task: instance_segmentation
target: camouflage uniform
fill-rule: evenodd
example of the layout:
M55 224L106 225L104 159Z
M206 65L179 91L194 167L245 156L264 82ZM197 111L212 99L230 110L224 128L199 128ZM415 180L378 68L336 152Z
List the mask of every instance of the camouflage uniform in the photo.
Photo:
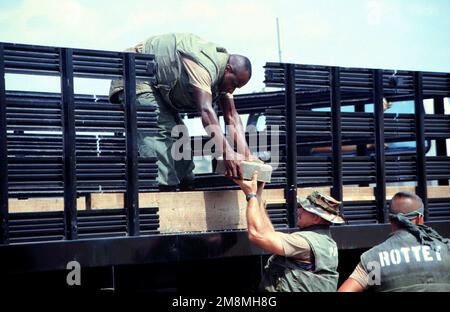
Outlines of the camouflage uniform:
M171 137L172 128L177 125L185 125L179 115L178 111L197 111L197 105L192 98L193 88L189 82L189 78L182 64L181 57L187 57L203 67L209 73L212 83L211 89L213 101L217 101L219 94L219 87L222 80L229 57L226 49L214 43L205 41L193 34L167 34L149 38L144 42L131 49L132 52L154 54L157 65L157 82L154 86L144 80L137 81L136 92L138 105L155 105L158 116L158 133L139 132L138 140L140 156L156 156L158 160L158 181L160 185L174 186L183 183L188 183L193 180L194 176L193 172L194 166L192 159L174 160L171 153L172 145L178 139ZM123 94L123 80L115 80L111 82L110 95L110 102L122 102Z
M337 247L336 243L331 236L329 229L329 225L314 225L293 234L298 235L308 242L312 253L312 262L310 267L305 267L305 264L286 256L272 255L268 260L260 286L261 290L272 292L336 292L339 275L337 271L338 261ZM333 198L315 191L306 198L299 198L298 203L304 210L317 215L330 222L336 224L343 223L344 219L340 216L339 207L341 203Z

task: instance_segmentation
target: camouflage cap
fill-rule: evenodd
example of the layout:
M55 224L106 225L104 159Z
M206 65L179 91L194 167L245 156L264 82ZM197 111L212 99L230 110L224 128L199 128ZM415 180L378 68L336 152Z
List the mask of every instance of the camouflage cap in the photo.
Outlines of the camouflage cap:
M341 203L330 196L321 193L316 190L309 195L305 198L297 198L298 204L305 210L311 213L315 214L319 216L325 220L335 224L341 224L345 222L340 212L340 207Z

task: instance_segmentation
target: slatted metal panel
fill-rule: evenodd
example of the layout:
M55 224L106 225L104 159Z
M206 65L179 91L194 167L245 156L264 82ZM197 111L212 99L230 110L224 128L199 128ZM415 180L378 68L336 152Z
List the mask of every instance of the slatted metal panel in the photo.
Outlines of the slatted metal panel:
M62 121L63 116L61 94L7 92L7 117L8 141L10 193L14 196L28 192L61 194L64 190ZM311 143L319 145L331 144L331 128L338 125L342 133L342 143L372 143L375 132L373 115L368 113L342 113L342 120L336 121L330 113L305 111L314 107L330 106L331 98L340 100L338 105L359 105L373 102L374 71L370 69L334 68L319 66L296 65L290 95L298 103L291 106L299 111L294 117L298 147ZM126 179L132 176L127 169L126 149L131 147L125 136L127 111L123 105L109 103L106 97L82 95L69 96L70 103L74 104L75 149L76 159L76 190L80 192L137 190L127 188ZM151 55L124 57L123 53L72 49L3 44L5 59L5 71L9 73L61 75L61 55L72 56L69 63L73 69L73 76L106 79L123 77L125 65L129 66L127 75L154 82L155 64ZM450 94L450 74L436 73L421 73L419 84L416 72L383 70L379 88L388 99L415 99L419 104L421 97L446 96ZM288 177L293 170L287 173L285 129L285 92L260 95L248 95L236 97L236 103L241 112L262 113L267 115L269 133L275 125L281 126L281 163L273 175L273 181L269 187L285 186ZM79 213L77 218L79 237L101 237L126 235L127 229L127 210ZM333 166L330 158L298 156L296 166L298 186L333 185ZM40 220L35 228L28 228L27 222L11 223L15 240L40 239L59 239L64 236L64 217L51 212L47 217L52 220L50 233L44 231L47 220ZM371 157L343 158L342 166L343 184L374 183L376 174L375 159ZM416 120L412 114L386 114L383 125L387 142L414 139ZM416 180L417 168L415 157L386 157L386 181L396 182ZM377 204L373 202L344 202L344 210L350 223L377 223ZM449 136L450 120L446 115L425 116L425 135L429 138L445 138ZM140 190L155 190L156 170L155 159L140 159L138 165ZM426 158L427 180L448 178L448 157ZM205 189L219 189L238 188L231 181L213 174L197 176L197 187ZM149 107L137 106L137 127L146 131L154 131L156 126L155 112ZM285 86L285 64L267 64L266 69L266 82L268 86ZM288 227L291 212L286 205L268 205L269 215L277 228ZM142 234L153 234L156 218L150 213L140 209L140 229ZM332 81L332 72L338 73L338 81ZM45 134L29 133L31 131L51 131ZM112 135L92 134L106 131ZM62 233L59 220L61 216L63 224Z
M18 243L43 241L64 240L64 216L63 211L56 211L52 212L10 213L10 243ZM81 210L77 212L78 228L78 238L85 239L111 237L119 237L127 235L127 225L125 209L99 209L97 210ZM143 235L159 234L159 219L158 208L140 208L141 220L140 227Z
M297 137L302 141L312 138L317 141L321 138L326 138L331 137L331 112L322 112L299 110L296 118L297 124ZM373 113L342 112L342 134L344 142L357 141L361 143L365 137L366 143L373 143L374 129L374 118ZM389 113L384 115L384 131L386 141L397 141L414 140L415 136L415 122L413 114L391 114ZM427 114L425 117L425 138L430 139L443 138L450 137L450 115L437 115ZM282 135L286 130L286 121L285 112L281 110L268 109L265 114L266 116L266 124L269 126L278 126Z
M329 67L325 66L305 65L295 64L295 84L297 88L308 90L326 90L330 88L330 74ZM382 70L382 87L386 95L395 94L413 94L414 88L413 71L395 70ZM371 91L373 87L372 69L360 68L349 68L341 67L340 87L342 91ZM450 73L423 72L423 91L424 95L430 94L444 96L450 96ZM267 63L265 67L265 80L266 86L273 87L283 87L285 82L285 76L283 64L279 63Z
M315 186L332 185L331 157L309 156L301 156L298 158L297 169L299 186ZM343 183L348 185L353 184L359 184L374 183L376 178L375 158L371 156L358 156L356 157L343 157ZM415 156L385 156L386 182L407 182L416 180L416 160ZM427 162L427 170L430 170L426 178L430 181L449 177L450 169L450 157L442 157L430 156L426 158Z
M269 203L266 207L268 215L275 229L279 230L280 229L288 228L288 214L286 204L279 204Z
M18 243L39 241L64 240L64 215L63 211L56 211L54 212L43 212L21 213L9 213L10 239L10 243Z
M61 123L61 94L36 92L7 92L7 122L8 130L14 131L7 134L8 147L10 182L9 188L12 196L30 193L40 193L57 194L63 192L62 152L63 148L63 141ZM120 104L110 104L105 96L76 95L75 100L76 149L77 161L77 186L79 192L116 191L124 191L126 182L125 177L125 158L126 152L124 122L124 107ZM139 165L141 191L157 190L156 180L157 172L156 158L140 158ZM156 114L153 107L147 106L138 106L138 129L142 131L155 131L156 125Z
M3 122L7 126L0 135L7 140L7 158L1 161L7 164L8 182L2 184L2 192L8 192L9 197L23 197L31 195L64 195L63 236L67 239L77 239L78 233L76 200L77 193L96 191L122 191L126 193L126 230L129 235L135 235L139 230L139 216L136 195L141 184L145 190L156 190L156 158L140 159L136 157L135 148L136 128L140 127L146 131L156 131L156 115L153 107L135 107L132 95L136 79L143 79L150 83L155 82L156 65L154 59L154 55L38 46L4 43L0 43L0 70L3 82L4 74L11 73L16 74L60 76L61 93L47 93L6 91L2 84L0 97L2 106L6 108L6 115ZM74 77L102 79L124 79L126 87L126 100L124 104L111 104L106 97L90 96L74 94ZM8 209L2 197L1 225L5 224L6 234L8 225ZM1 243L8 243L8 238L2 229ZM85 228L80 227L82 236Z
M446 198L430 198L428 201L429 217L430 221L449 220L450 218L450 197Z
M426 162L427 174L428 180L436 180L441 179L446 180L450 179L450 157L440 156L437 156L433 157L428 157L426 158Z
M342 211L348 224L369 224L378 223L377 216L377 205L376 201L346 201L343 203L343 207Z
M240 113L262 113L267 109L276 109L281 110L285 109L285 96L284 92L276 91L267 92L244 94L234 96L235 105ZM322 108L331 106L330 90L308 90L296 89L296 104L297 110L310 110L314 108ZM360 106L366 104L373 104L373 96L372 92L366 91L351 91L341 90L341 106ZM403 101L412 101L415 97L411 94L403 94L394 93L390 94L382 94L389 102ZM429 100L435 96L432 94L425 94L424 97ZM188 116L197 116L197 113L189 113Z
M45 75L54 75L59 76L60 72L60 54L61 48L18 44L4 43L4 55L6 72L18 74ZM123 53L119 52L101 51L78 49L72 49L73 53L73 69L75 77L96 78L108 79L111 78L120 78L123 73ZM146 54L136 55L136 77L145 79L148 81L155 81L154 73L156 67L153 55Z
M343 203L342 210L344 215L347 223L351 225L358 224L373 224L378 223L377 216L377 212L376 201L346 201ZM286 204L267 204L267 211L270 219L276 229L288 228L287 211Z

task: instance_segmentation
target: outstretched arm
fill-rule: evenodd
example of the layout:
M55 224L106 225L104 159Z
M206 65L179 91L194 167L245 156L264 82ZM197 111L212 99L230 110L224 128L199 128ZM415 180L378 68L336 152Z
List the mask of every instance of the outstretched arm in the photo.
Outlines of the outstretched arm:
M257 173L255 172L251 181L235 180L235 183L239 184L246 195L251 194L256 194L258 198L253 197L248 201L247 208L247 223L249 240L263 249L272 253L279 255L285 255L279 231L276 232L270 220L264 205L261 199L263 185L262 183L258 189L257 177Z
M216 148L218 148L223 156L226 169L225 176L237 177L241 177L241 173L240 162L242 157L235 153L233 149L229 144L224 135L220 127L220 124L212 105L212 95L197 87L193 87L194 91L194 99L197 104L197 108L201 118L203 126L208 134L214 141Z
M221 106L222 111L224 115L224 119L225 123L228 127L229 132L237 149L238 153L243 154L247 160L250 156L250 150L246 141L245 136L245 130L243 126L242 121L235 107L233 96L229 93L222 93L219 102Z

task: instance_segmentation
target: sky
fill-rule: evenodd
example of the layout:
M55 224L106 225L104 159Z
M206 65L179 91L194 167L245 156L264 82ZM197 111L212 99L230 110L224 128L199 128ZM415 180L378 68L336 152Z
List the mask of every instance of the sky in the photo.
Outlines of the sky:
M153 35L174 32L190 32L222 45L230 52L248 56L252 62L253 76L249 83L235 93L250 93L264 91L264 63L279 60L276 19L279 18L282 61L291 63L355 67L450 72L450 0L210 0L132 0L122 1L100 0L0 0L0 42L5 42L103 50L122 51ZM49 77L14 75L6 75L6 90L16 90L60 92L59 77ZM110 81L75 78L75 93L107 95ZM185 120L193 135L206 134L198 120ZM446 111L450 113L450 102L446 99ZM431 103L426 103L425 107L431 107Z
M259 92L263 89L264 72L262 68L266 61L279 61L277 41L276 18L280 19L281 61L293 63L393 69L405 69L450 72L450 0L279 0L244 0L240 1L194 0L130 0L117 2L108 0L0 0L0 41L7 42L121 51L152 35L173 32L192 32L208 40L216 42L226 47L229 52L246 55L252 60L254 74L251 80L239 93ZM36 78L28 83L7 76L8 89L25 88L59 88L58 79L50 81ZM78 80L75 86L75 91L91 93L88 89L94 84L97 94L107 94L107 81L93 84L88 81Z

